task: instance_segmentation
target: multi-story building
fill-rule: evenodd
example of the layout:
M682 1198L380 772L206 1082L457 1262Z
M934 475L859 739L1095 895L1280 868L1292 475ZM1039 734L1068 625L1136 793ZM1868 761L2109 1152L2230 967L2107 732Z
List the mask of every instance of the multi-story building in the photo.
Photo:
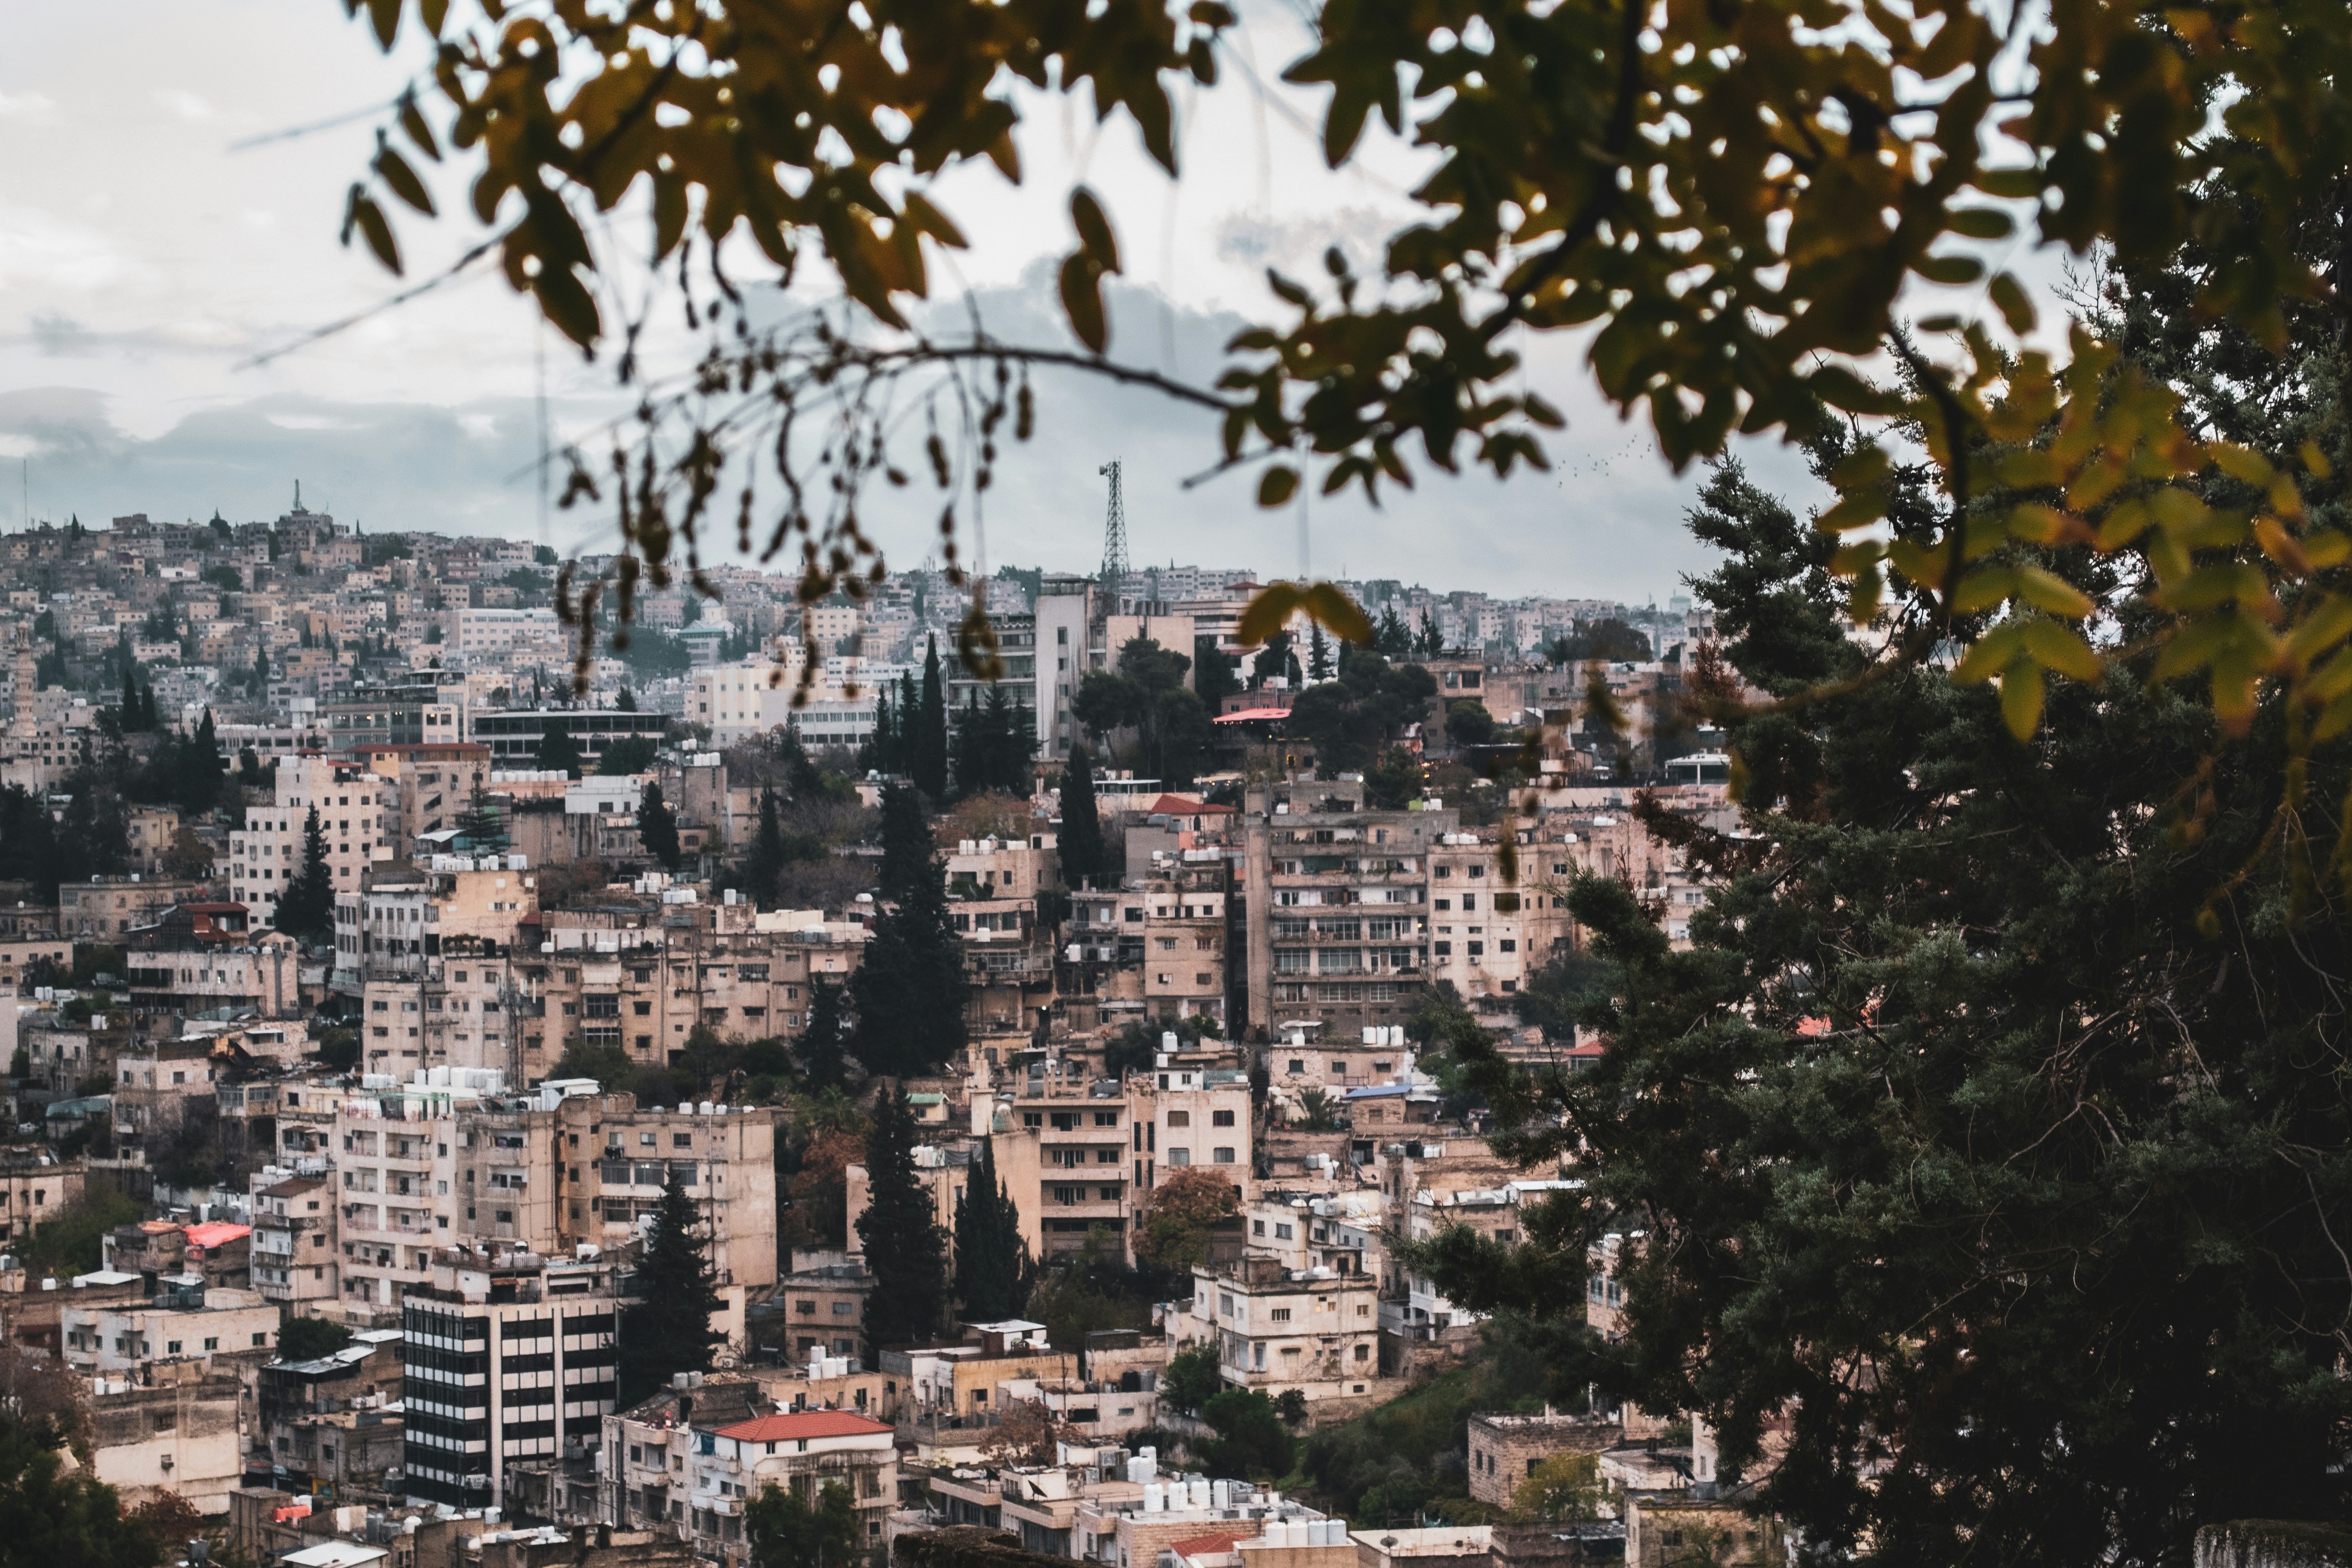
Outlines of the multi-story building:
M404 1411L404 1485L410 1499L466 1508L495 1506L505 1499L508 1468L516 1461L585 1454L601 1444L604 1420L614 1405L618 1303L613 1265L600 1258L569 1259L518 1251L443 1247L431 1254L429 1278L406 1283L400 1299Z
M642 737L659 742L672 721L669 716L657 712L606 709L571 709L563 710L495 710L471 712L467 718L467 733L461 738L488 745L495 765L509 767L528 764L537 754L543 736L551 729L568 733L590 765L600 760L609 744L625 738Z
M47 1147L11 1146L0 1149L0 1243L29 1237L33 1227L75 1204L81 1194L87 1173L87 1156L63 1159Z
M1276 1257L1247 1256L1229 1266L1195 1266L1188 1340L1216 1345L1221 1379L1229 1386L1263 1391L1271 1396L1296 1389L1310 1401L1365 1396L1380 1374L1378 1282L1363 1275L1337 1273L1318 1267L1303 1271L1286 1268Z
M1430 853L1459 824L1453 809L1387 811L1368 807L1360 780L1319 781L1305 776L1249 790L1244 816L1247 962L1245 994L1249 1026L1272 1031L1296 1018L1319 1019L1334 1029L1405 1021L1429 978Z
M135 1374L147 1382L159 1363L198 1362L246 1352L247 1359L265 1359L277 1343L279 1311L254 1291L204 1286L200 1276L170 1276L152 1300L83 1307L68 1303L61 1310L60 1325L65 1359L76 1371L89 1374Z
M347 1318L383 1319L396 1303L401 1285L428 1270L436 1248L464 1241L553 1255L586 1244L614 1247L636 1237L673 1174L695 1199L709 1228L709 1255L730 1309L730 1337L740 1337L745 1300L777 1278L773 1110L711 1106L640 1110L627 1093L602 1094L592 1081L549 1082L529 1095L510 1095L496 1069L439 1068L344 1102L337 1120L342 1309Z
M397 784L368 769L308 754L281 762L275 773L272 803L248 808L243 828L232 831L229 846L231 896L262 920L272 919L286 888L304 868L307 853L307 821L314 810L320 818L333 891L358 891L362 870L394 857L399 821Z
M135 874L98 878L87 882L63 884L58 888L57 930L67 935L99 941L125 937L135 929L156 924L173 907L204 898L208 885L198 880L160 879Z
M806 1410L764 1415L720 1426L698 1427L686 1500L686 1533L700 1559L716 1561L727 1568L743 1568L753 1550L742 1529L746 1504L772 1487L815 1507L824 1488L838 1486L847 1493L856 1516L858 1542L870 1550L880 1546L885 1518L899 1504L894 1426L846 1410Z
M272 1176L256 1176L251 1204L253 1220L251 1268L254 1286L267 1300L307 1316L336 1301L341 1294L334 1187L321 1175L289 1175L272 1166Z

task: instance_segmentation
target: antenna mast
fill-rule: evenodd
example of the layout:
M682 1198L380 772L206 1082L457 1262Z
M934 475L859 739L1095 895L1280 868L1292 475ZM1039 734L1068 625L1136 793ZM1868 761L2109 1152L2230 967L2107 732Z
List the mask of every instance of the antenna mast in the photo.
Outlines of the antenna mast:
M1114 458L1098 468L1098 473L1109 479L1108 500L1102 563L1099 571L1101 586L1106 601L1115 602L1122 593L1129 570L1126 526L1123 505L1120 460Z

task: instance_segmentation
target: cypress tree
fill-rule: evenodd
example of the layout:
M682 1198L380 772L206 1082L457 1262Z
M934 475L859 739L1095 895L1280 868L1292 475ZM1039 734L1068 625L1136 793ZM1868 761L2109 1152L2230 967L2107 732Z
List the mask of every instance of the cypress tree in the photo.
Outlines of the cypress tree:
M666 804L658 782L648 781L644 789L637 816L639 836L646 849L669 871L676 872L680 865L682 855L675 815Z
M722 1307L697 1205L681 1183L678 1168L673 1165L667 1177L639 1268L639 1299L623 1312L618 1342L620 1401L625 1406L656 1391L679 1372L707 1372L725 1335L711 1321Z
M1078 887L1083 881L1106 876L1107 850L1094 789L1091 756L1082 743L1072 749L1063 776L1061 791L1061 826L1058 837L1061 874L1065 886Z
M947 1298L946 1237L936 1223L931 1196L917 1173L913 1154L916 1140L914 1119L903 1088L894 1085L879 1098L867 1147L869 1205L857 1222L866 1268L876 1284L867 1300L865 1328L873 1348L926 1340L940 1331Z
M843 987L823 980L813 980L810 1005L798 1051L803 1074L811 1091L840 1087L845 1083L846 1026L843 1010Z
M919 883L928 879L936 886L940 879L931 831L915 791L903 785L887 785L882 795L880 833L883 853L879 875L879 894L885 901L904 902Z
M551 771L562 770L572 779L581 778L584 758L581 747L561 717L551 717L544 721L534 761L536 769Z
M949 750L944 690L936 639L933 636L929 641L922 679L920 706L912 738L910 769L915 785L929 799L936 802L944 796L948 784Z
M1018 1316L1024 1305L1023 1285L1028 1264L1027 1246L1020 1234L1018 1211L1008 1187L999 1179L992 1153L992 1140L982 1139L955 1210L955 1293L963 1319L972 1321L1000 1321Z
M772 787L761 788L760 823L757 836L746 865L745 878L755 902L771 900L787 856L776 795Z
M952 757L954 784L959 795L971 795L988 787L988 740L983 715L976 690L968 700L967 707L956 715Z
M142 729L139 691L131 667L126 661L122 673L122 688L118 712L118 728L126 734Z
M953 929L937 862L926 861L927 870L901 898L877 919L863 957L849 984L856 1015L854 1051L869 1072L885 1076L930 1072L962 1051L969 1037L964 1009L966 985L961 939Z

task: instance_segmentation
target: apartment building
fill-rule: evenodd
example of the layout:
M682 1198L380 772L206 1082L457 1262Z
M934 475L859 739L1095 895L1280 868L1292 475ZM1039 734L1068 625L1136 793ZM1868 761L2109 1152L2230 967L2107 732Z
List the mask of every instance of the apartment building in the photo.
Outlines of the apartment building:
M397 1303L399 1288L429 1269L435 1249L458 1241L553 1254L588 1244L619 1247L639 1234L672 1175L694 1196L709 1227L710 1257L730 1307L730 1336L740 1337L745 1300L777 1279L773 1110L711 1106L640 1109L628 1094L604 1094L587 1080L544 1084L529 1095L510 1095L496 1069L440 1068L345 1102L337 1118L342 1307L347 1318L383 1319Z
M1189 1341L1216 1345L1221 1379L1229 1386L1263 1391L1271 1396L1297 1388L1309 1402L1366 1395L1380 1374L1378 1285L1372 1278L1318 1268L1287 1269L1277 1257L1246 1256L1232 1265L1194 1267Z
M1574 871L1553 868L1573 866L1580 845L1574 833L1549 815L1538 818L1514 818L1507 827L1443 834L1430 850L1429 971L1433 978L1447 980L1471 1003L1513 995L1543 966L1566 954L1573 944L1573 928L1566 896ZM1515 836L1515 863L1507 877L1497 836L1506 830Z
M552 608L485 608L461 607L443 611L445 644L473 665L507 658L519 651L560 656L566 635Z
M508 1468L518 1461L584 1454L601 1444L604 1418L614 1407L618 1304L614 1266L601 1259L565 1259L520 1251L444 1247L431 1253L429 1278L406 1283L399 1301L404 1406L404 1485L410 1500L462 1508L495 1507L506 1499Z
M898 1503L898 1471L893 1426L845 1410L803 1410L763 1415L716 1426L698 1426L686 1502L685 1533L698 1556L730 1568L744 1568L753 1551L741 1528L747 1503L772 1486L814 1507L824 1487L839 1486L848 1493L857 1520L857 1540L870 1550L881 1544L884 1520Z
M1506 1246L1517 1245L1528 1234L1524 1210L1549 1200L1554 1194L1577 1190L1583 1184L1578 1181L1516 1179L1493 1187L1461 1190L1423 1186L1413 1194L1406 1213L1405 1234L1413 1241L1426 1241L1447 1230L1467 1229L1486 1239ZM1485 1315L1465 1310L1449 1301L1432 1281L1414 1271L1404 1270L1405 1295L1401 1321L1393 1325L1408 1337L1425 1337L1451 1327L1473 1325L1485 1321Z
M1220 847L1186 848L1156 862L1153 874L1108 889L1075 889L1064 938L1063 984L1088 1024L1099 1026L1137 1018L1166 1026L1193 1016L1213 1018L1223 1028L1234 1020L1232 945L1241 933L1239 889L1233 880L1234 860Z
M243 829L232 830L229 846L231 896L262 920L272 919L286 885L302 871L307 851L306 825L312 809L319 814L334 891L358 891L362 873L375 863L394 858L399 824L397 784L367 769L311 755L281 760L275 773L271 804L248 808Z
M48 1148L14 1145L0 1149L0 1242L29 1237L33 1227L76 1203L83 1190L88 1163L86 1154L66 1159Z
M541 740L551 728L569 733L592 768L611 743L623 738L642 737L659 742L672 720L663 713L606 709L562 709L559 710L491 710L468 713L466 734L458 738L488 745L495 765L501 767L528 766L537 755Z
M146 1381L158 1363L207 1362L212 1358L243 1355L251 1360L266 1359L276 1344L280 1313L256 1291L204 1285L201 1276L167 1276L154 1297L136 1301L82 1306L68 1301L60 1311L60 1331L65 1360L78 1373L101 1376L131 1374Z
M209 885L194 879L157 879L136 872L126 876L95 878L86 882L61 884L58 889L57 930L63 935L101 942L126 936L136 929L154 925L173 907L204 898Z
M266 1301L311 1316L340 1298L335 1189L324 1175L289 1175L271 1166L269 1173L252 1178L252 1283Z
M1361 780L1320 781L1303 776L1248 790L1243 817L1247 952L1245 994L1249 1026L1274 1031L1294 1018L1321 1019L1329 1030L1404 1021L1430 976L1430 851L1460 826L1453 809L1384 811L1367 806Z
M409 854L419 836L455 826L457 814L467 809L476 793L488 790L490 780L490 750L485 743L453 741L356 746L350 752L354 762L394 782L397 789L398 820L392 838L397 853Z

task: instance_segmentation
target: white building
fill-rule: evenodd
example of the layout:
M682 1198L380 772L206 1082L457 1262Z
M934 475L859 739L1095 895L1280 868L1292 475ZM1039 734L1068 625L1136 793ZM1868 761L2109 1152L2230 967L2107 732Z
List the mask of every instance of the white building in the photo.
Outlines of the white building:
M314 754L280 760L275 773L274 801L268 805L248 808L244 828L230 835L232 899L247 905L258 921L272 921L285 889L303 869L308 816L314 808L319 816L334 892L358 892L362 870L375 862L393 858L399 824L398 790L395 781Z

